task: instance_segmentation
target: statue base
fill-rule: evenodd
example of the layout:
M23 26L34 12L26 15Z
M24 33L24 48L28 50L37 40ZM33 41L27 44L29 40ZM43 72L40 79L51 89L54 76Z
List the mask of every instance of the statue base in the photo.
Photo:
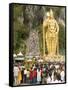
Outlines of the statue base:
M52 56L46 55L44 57L44 61L51 62L65 62L65 56L63 55L56 55Z

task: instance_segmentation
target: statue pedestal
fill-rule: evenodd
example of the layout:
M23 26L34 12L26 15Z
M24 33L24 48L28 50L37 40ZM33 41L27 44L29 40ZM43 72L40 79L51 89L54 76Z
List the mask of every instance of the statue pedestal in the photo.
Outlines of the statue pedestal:
M65 62L65 56L61 55L50 56L48 55L44 57L44 61L51 62Z

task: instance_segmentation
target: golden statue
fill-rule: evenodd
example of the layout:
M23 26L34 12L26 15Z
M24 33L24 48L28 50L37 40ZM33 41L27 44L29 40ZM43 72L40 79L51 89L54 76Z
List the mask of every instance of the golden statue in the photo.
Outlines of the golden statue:
M43 24L43 56L45 56L45 41L46 43L47 51L49 56L53 56L59 53L59 49L58 51L59 47L58 38L59 28L58 24L54 17L52 9L49 10L51 11L47 12L47 19L44 19Z

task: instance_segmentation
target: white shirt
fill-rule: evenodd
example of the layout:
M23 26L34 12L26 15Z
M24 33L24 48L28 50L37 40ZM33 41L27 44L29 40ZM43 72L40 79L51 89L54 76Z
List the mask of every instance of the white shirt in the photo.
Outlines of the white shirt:
M41 69L39 72L37 69L37 81L41 81Z
M47 79L47 83L51 83L51 78L49 76Z
M59 65L55 65L55 68L58 69L59 67Z
M28 70L27 73L27 77L29 77L30 72Z
M19 68L15 66L14 67L14 76L18 76Z
M24 72L25 76L27 74L27 70L25 68Z
M63 82L64 78L65 75L63 70L60 74L61 75L61 79Z

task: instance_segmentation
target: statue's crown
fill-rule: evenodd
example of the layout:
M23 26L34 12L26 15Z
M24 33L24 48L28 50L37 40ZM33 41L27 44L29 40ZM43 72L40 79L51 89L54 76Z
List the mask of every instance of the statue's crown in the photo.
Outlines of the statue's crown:
M54 16L53 11L54 10L50 9L50 16L53 17Z

